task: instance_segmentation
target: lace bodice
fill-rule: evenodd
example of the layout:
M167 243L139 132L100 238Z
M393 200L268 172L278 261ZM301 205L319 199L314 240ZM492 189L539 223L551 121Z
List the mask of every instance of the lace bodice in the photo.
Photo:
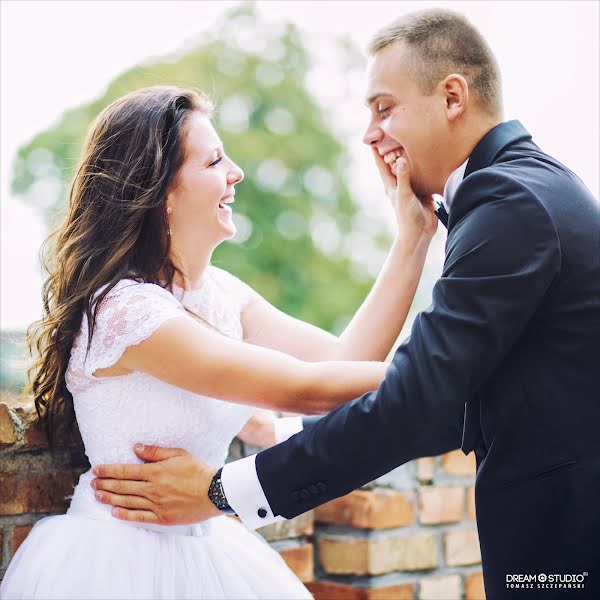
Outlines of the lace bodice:
M203 396L181 389L141 372L133 372L122 376L94 377L95 370L114 365L128 346L137 344L150 336L162 324L175 317L193 318L184 307L199 315L222 333L236 339L242 339L241 312L249 298L250 288L226 271L210 266L205 273L200 287L188 292L176 287L173 294L157 285L126 279L120 281L98 306L91 346L87 355L88 321L85 315L72 349L66 376L67 387L72 394L79 428L90 464L141 462L133 452L135 442L184 448L215 467L224 464L230 443L251 415L253 408ZM91 494L91 488L79 489L91 476L82 478L75 494Z

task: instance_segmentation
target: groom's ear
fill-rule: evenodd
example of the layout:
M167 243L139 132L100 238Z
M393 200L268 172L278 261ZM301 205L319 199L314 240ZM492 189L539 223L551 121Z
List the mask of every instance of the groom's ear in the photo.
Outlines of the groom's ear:
M441 82L442 90L445 98L447 115L448 120L453 121L460 117L466 109L469 99L469 91L468 84L465 78L458 74L450 74Z

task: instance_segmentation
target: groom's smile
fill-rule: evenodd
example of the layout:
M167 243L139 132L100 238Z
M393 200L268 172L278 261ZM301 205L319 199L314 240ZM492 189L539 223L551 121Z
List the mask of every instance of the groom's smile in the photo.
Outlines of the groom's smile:
M367 69L367 84L366 103L370 110L370 120L363 138L364 143L375 148L377 153L392 171L399 154L403 155L410 167L412 187L417 195L441 194L448 175L456 167L448 164L455 151L454 130L449 117L452 104L448 91L444 85L445 80L435 83L431 91L424 91L416 76L419 66L410 52L403 44L398 42L381 49L370 58Z

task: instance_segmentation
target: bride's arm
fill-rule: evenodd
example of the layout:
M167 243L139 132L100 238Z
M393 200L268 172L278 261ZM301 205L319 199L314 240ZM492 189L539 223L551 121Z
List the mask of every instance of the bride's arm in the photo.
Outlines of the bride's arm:
M278 350L307 361L346 360L384 360L391 349L405 322L418 285L430 241L437 227L437 218L433 210L433 202L431 198L415 204L409 181L408 167L399 175L396 184L387 166L377 154L375 160L395 210L398 223L398 231L382 269L371 291L342 334L338 337L307 323L294 318L280 311L255 292L241 315L245 338L249 343Z
M274 349L306 361L349 360L384 360L398 336L408 314L421 274L428 246L427 239L412 249L396 237L372 289L344 331L337 337L313 325L290 316L279 310L256 292L241 315L245 339L252 344Z
M111 375L117 369L144 372L178 387L200 394L228 401L284 411L320 414L378 387L385 374L386 364L378 362L305 362L273 350L258 347L225 337L186 316L173 318L162 325L149 337L138 344L127 348L115 365L107 369L97 369L95 376Z

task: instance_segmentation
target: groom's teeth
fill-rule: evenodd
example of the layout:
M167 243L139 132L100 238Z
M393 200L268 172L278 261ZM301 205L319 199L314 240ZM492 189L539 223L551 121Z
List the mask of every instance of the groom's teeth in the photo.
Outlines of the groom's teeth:
M402 155L402 151L394 150L384 155L384 161L386 164L390 164L395 163L398 158Z

